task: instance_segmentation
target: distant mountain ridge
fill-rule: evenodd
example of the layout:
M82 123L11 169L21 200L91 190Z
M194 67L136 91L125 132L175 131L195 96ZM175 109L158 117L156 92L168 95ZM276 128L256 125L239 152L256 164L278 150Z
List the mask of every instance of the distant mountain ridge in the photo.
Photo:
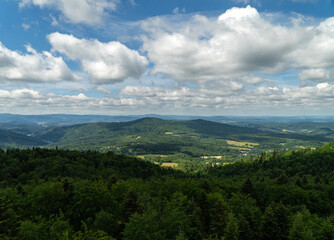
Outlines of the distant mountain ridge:
M105 122L81 124L77 125L67 126L55 128L51 131L39 137L46 141L58 142L59 141L64 140L68 137L75 138L79 138L83 136L83 134L91 137L97 134L101 134L104 135L108 133L117 136L139 134L165 134L165 132L172 132L176 130L181 131L189 131L206 135L210 135L224 137L229 137L233 134L263 134L263 132L258 130L244 127L241 127L199 119L195 120L184 120L180 121L172 120L166 120L150 117L148 117L132 121L124 122L115 122L109 123Z
M57 127L44 134L37 136L40 140L62 148L88 150L101 150L105 151L110 150L125 154L168 154L184 153L199 156L202 154L215 154L220 155L227 151L252 150L238 146L228 148L227 140L236 141L240 141L241 146L246 142L256 143L255 145L271 144L273 148L278 147L283 143L299 141L308 145L311 142L316 143L327 142L326 138L315 136L309 136L293 133L287 133L267 132L256 129L214 122L201 119L176 121L177 120L166 120L151 117L125 122L109 122L89 123L69 126Z
M179 115L162 115L154 114L132 115L87 115L65 114L56 114L34 115L24 115L16 114L0 113L0 124L9 124L16 125L20 124L29 125L70 125L94 122L117 122L130 121L149 117L158 118L166 120L191 120L200 119L212 121L229 123L242 122L251 122L255 123L272 122L334 122L334 116L292 116L294 117L286 116L201 116Z
M0 130L0 146L4 148L11 147L23 147L42 146L47 144L43 141L37 138L30 136L28 136L21 134L9 131L4 130Z
M96 120L100 117L112 120L107 116L50 115L43 115L44 119L50 122L58 122L59 125L49 126L45 123L35 123L41 125L17 124L23 120L18 119L12 124L3 122L15 119L15 115L2 120L3 133L3 137L0 141L0 146L13 146L17 147L24 146L58 146L64 148L86 150L111 150L119 153L132 154L163 153L168 154L183 153L192 154L196 151L199 156L201 151L205 154L222 154L226 151L228 145L226 140L246 142L253 142L257 144L271 144L270 148L275 148L294 141L299 141L303 145L318 145L329 141L326 137L334 132L329 128L325 128L325 125L321 125L322 129L314 130L314 134L301 134L294 132L264 131L256 127L250 128L246 126L242 126L234 125L202 119L184 120L168 120L152 117L148 117L132 120L123 117L124 121L104 122L94 122L68 125L60 124L60 119L72 118L72 122L86 120ZM234 146L235 149L243 150L242 146ZM34 121L40 120L43 118L36 117ZM231 148L227 151L236 151ZM313 127L316 125L311 123Z

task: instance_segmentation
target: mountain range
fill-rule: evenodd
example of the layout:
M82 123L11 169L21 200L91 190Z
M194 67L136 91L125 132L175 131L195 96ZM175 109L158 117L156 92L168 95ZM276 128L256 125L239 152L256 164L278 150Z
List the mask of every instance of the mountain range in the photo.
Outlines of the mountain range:
M318 146L329 141L333 130L323 123L319 129L315 129L316 123L308 123L307 127L312 127L313 135L300 130L304 127L295 128L296 131L290 130L283 131L279 130L279 126L286 126L288 123L277 123L249 124L250 127L242 126L242 122L234 125L200 119L190 120L165 120L157 118L149 117L129 121L125 121L126 117L122 121L114 122L96 122L68 125L60 124L59 119L66 119L66 115L55 115L53 123L59 121L56 125L19 123L25 121L19 120L9 123L2 119L2 129L0 143L1 147L30 147L34 146L57 147L69 149L108 151L131 155L160 154L168 155L182 153L195 157L214 155L235 157L241 153L250 153L257 154L272 149L297 149L303 146ZM98 119L91 116L74 116L67 116L78 121ZM40 118L36 116L35 121L48 118L51 123L51 118L44 116ZM293 126L299 126L301 123L289 123Z

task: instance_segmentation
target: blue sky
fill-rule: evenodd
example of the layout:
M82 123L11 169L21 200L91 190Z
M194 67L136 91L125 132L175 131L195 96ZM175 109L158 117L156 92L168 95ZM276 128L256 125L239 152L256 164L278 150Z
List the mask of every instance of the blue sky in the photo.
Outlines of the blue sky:
M64 113L83 114L148 114L227 115L332 115L334 103L334 0L280 0L274 1L262 0L171 0L167 1L145 0L0 0L0 112L28 114Z

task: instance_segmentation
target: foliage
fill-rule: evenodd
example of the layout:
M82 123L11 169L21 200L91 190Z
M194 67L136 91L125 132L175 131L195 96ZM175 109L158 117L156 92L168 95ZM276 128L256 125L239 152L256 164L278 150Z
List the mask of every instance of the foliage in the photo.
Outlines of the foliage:
M256 159L214 168L204 169L201 173L193 175L159 167L153 164L133 158L112 153L102 153L91 151L84 152L54 149L7 150L0 153L0 238L5 240L32 239L62 240L161 239L222 239L226 240L271 239L296 239L325 240L334 238L334 144L327 144L314 150L310 149L292 151L282 154L275 152L271 154L262 154Z

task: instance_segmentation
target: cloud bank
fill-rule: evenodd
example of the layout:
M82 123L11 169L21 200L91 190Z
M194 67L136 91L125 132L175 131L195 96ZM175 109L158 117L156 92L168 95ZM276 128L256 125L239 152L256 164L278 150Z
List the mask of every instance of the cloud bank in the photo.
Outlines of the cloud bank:
M191 115L202 114L210 114L218 112L222 114L253 115L265 115L263 114L280 115L283 113L288 115L305 114L322 114L334 111L334 85L329 83L320 83L314 86L283 88L262 86L252 89L241 89L229 92L223 91L224 87L209 89L193 89L185 87L147 86L127 86L122 89L118 96L90 97L84 92L73 95L63 95L52 93L46 93L28 88L9 90L0 90L0 107L1 109L13 112L13 108L18 113L41 114L59 112L68 113L124 114L141 114L145 113L172 114L187 114ZM169 111L173 109L172 113Z

